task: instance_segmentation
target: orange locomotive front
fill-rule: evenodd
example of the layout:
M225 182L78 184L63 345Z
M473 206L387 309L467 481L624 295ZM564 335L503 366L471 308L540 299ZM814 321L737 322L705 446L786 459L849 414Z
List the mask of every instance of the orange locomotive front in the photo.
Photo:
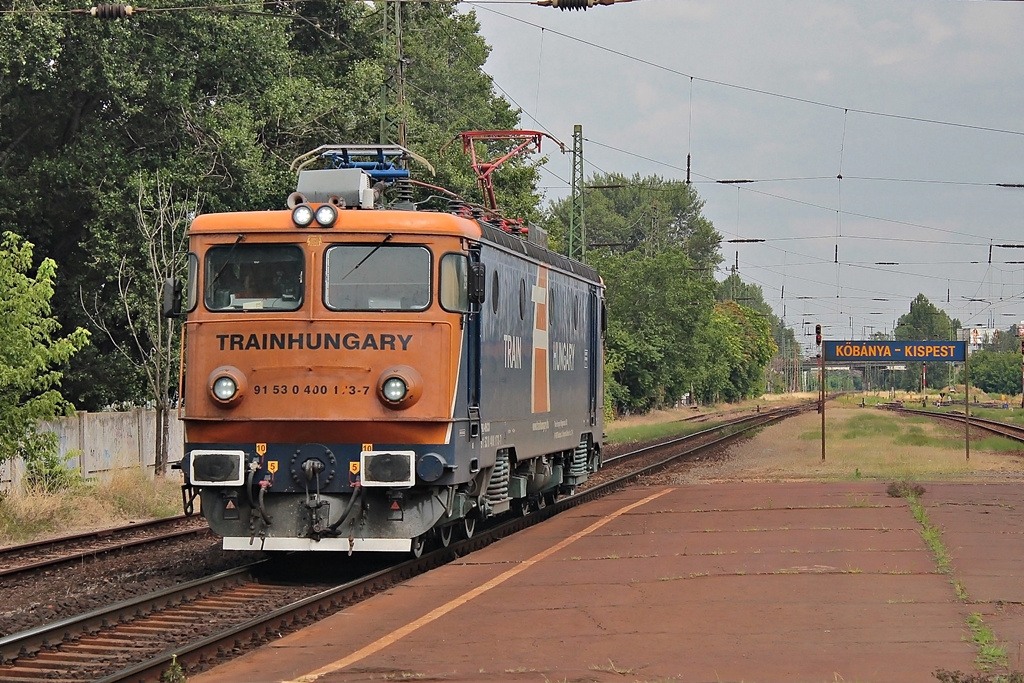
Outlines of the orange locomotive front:
M534 245L525 254L518 238L501 235L481 222L449 214L376 208L373 170L347 162L344 167L301 172L290 210L202 215L191 224L185 331L184 417L186 429L185 484L186 512L200 496L202 513L228 549L380 551L421 551L430 538L449 543L454 531L471 536L477 519L533 504L570 490L599 465L600 434L600 347L597 336L601 288L596 273ZM493 295L500 298L499 281L532 278L530 292L544 304L486 305L489 261ZM527 324L533 325L533 358L510 364L509 338L523 340ZM547 281L573 310L550 311ZM537 387L535 365L543 367L547 404L537 407ZM551 394L549 374L562 370L565 386ZM381 166L390 169L380 148L374 148ZM577 405L556 407L558 397ZM522 399L508 395L521 386Z

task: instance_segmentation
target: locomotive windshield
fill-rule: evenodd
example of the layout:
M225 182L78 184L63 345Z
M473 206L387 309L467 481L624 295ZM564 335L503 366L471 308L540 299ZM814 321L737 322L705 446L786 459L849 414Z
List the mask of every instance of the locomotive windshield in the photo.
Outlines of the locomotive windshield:
M293 245L245 245L237 244L212 247L205 256L205 303L207 308L214 311L289 311L298 309L303 303L304 255L300 247Z
M424 310L429 306L431 297L431 254L426 248L418 246L388 245L386 239L379 244L335 245L326 251L326 285L325 300L327 307L333 310L362 311L399 310Z

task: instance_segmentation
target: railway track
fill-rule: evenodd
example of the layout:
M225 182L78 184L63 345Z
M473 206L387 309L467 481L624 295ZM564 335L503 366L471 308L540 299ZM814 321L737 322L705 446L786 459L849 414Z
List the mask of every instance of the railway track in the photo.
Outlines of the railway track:
M971 416L970 421L971 427L981 429L993 434L999 435L1014 441L1024 443L1024 427L979 417ZM964 413L959 411L947 413L941 413L932 411L892 406L885 409L901 414L921 416L965 426L966 421Z
M65 563L76 561L151 543L180 538L191 535L210 535L209 530L200 518L189 518L182 515L175 517L160 519L18 545L0 548L0 579Z
M646 446L607 460L609 477L565 498L549 502L523 517L509 519L445 546L328 588L268 582L258 577L258 564L232 571L0 639L0 680L22 683L85 678L103 683L119 681L158 681L174 660L188 673L203 669L330 614L381 590L462 556L570 508L611 493L647 475L653 474L738 438L749 432L814 407L809 405L759 412L686 436Z

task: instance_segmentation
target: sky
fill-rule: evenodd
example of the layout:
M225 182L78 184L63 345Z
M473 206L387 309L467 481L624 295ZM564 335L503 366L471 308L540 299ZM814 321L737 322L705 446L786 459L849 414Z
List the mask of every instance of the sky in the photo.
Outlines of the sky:
M703 213L723 236L721 281L735 265L743 281L761 286L765 299L811 349L814 324L822 324L827 339L866 339L874 332L890 332L919 292L966 327L1007 328L1024 320L1024 249L997 245L1024 244L1024 188L999 187L1024 181L1024 1L989 0L642 0L569 12L515 0L461 2L462 11L474 11L492 51L485 67L499 92L521 110L521 128L544 131L571 146L573 125L583 125L585 176L612 172L686 180L687 153L691 155L691 181L704 204ZM549 201L568 195L572 159L545 141L546 164L540 182ZM755 180L744 184L723 184L722 180ZM736 239L764 239L757 243L731 243Z

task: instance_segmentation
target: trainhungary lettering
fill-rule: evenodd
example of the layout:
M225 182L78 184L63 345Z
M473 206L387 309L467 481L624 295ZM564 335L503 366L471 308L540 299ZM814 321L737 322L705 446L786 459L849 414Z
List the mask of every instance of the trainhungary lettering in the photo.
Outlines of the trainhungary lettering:
M371 333L363 335L355 333L308 333L216 334L221 351L278 350L342 350L376 350L407 351L413 334L406 335L385 333L377 334Z

